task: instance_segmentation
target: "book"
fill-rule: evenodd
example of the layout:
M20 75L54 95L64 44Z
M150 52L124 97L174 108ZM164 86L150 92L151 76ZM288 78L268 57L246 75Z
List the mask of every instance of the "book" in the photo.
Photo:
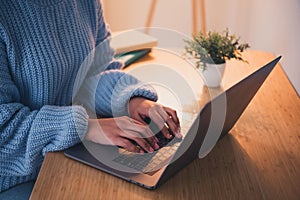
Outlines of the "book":
M122 54L134 51L146 49L150 49L156 46L158 42L157 38L151 36L139 31L135 30L128 30L124 31L118 32L113 32L112 34L111 47L115 49L115 53L118 54Z

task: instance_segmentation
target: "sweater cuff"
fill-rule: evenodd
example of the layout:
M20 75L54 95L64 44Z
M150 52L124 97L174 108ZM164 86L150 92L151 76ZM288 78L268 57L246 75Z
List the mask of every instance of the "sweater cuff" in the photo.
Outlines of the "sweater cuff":
M95 97L95 108L97 115L104 117L116 117L121 116L128 115L127 106L128 101L133 97L138 96L146 98L153 101L157 101L158 98L155 90L150 84L142 82L130 75L118 70L111 70L105 72L101 74L99 82L96 90Z
M158 98L157 94L154 88L150 85L145 83L141 83L132 88L131 95L129 95L128 102L131 98L136 97L143 97L149 100L157 102Z
M81 106L44 106L37 115L32 127L31 131L34 133L32 138L29 139L28 143L36 143L30 145L41 146L43 154L44 156L46 152L59 151L68 148L81 141L85 135L87 131L88 125L88 116L85 109Z
M89 117L85 108L81 107L83 106L74 105L73 107L72 105L72 111L73 119L69 125L70 130L75 130L75 131L77 135L80 140L79 143L85 137L88 127L88 121ZM74 127L75 129L72 128Z
M128 106L129 100L135 97L142 97L152 101L156 101L159 99L155 90L151 85L147 83L140 82L136 84L130 85L119 94L121 95L113 94L112 102L111 104L113 116L121 116L128 115Z

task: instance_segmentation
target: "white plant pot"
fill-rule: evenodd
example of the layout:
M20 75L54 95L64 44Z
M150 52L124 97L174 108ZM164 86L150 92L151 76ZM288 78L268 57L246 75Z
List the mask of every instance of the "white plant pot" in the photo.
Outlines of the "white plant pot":
M224 71L225 69L226 63L222 63L224 64L206 64L206 70L198 69L201 70L200 73L205 85L208 87L219 87L221 83L223 75L224 75Z

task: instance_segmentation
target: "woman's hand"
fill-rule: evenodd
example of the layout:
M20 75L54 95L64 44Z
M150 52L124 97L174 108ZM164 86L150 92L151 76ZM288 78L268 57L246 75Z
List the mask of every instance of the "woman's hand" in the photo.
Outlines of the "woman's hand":
M129 102L128 108L130 117L146 125L145 120L146 118L150 118L158 127L161 131L165 137L169 139L172 138L172 134L178 138L182 138L182 135L180 133L180 124L176 111L170 108L161 105L155 102L146 99L142 97L133 97Z
M148 126L138 121L125 116L121 117L111 118L89 119L89 125L88 131L85 137L88 140L97 143L109 145L114 145L122 147L129 151L138 153L151 152L158 149L159 147L157 143L158 139L154 136L152 132ZM134 141L136 144L135 146Z

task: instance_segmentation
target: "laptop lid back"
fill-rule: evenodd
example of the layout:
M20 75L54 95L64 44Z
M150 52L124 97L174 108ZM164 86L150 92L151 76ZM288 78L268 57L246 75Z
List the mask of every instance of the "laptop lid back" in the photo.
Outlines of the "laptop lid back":
M172 159L172 160L164 172L158 184L160 184L167 180L171 176L199 156L201 158L205 157L211 150L217 142L220 139L230 131L240 117L263 83L279 61L281 57L280 56L262 67L227 90L206 104L197 117L188 133ZM221 121L222 130L216 133L220 126Z

